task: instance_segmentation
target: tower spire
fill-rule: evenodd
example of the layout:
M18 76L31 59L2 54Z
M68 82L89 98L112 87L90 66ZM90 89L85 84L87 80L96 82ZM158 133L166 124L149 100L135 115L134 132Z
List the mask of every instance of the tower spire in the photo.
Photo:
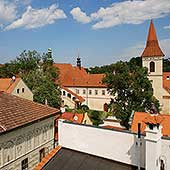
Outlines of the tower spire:
M142 57L157 57L155 56L161 57L159 56L164 56L164 55L161 49L160 49L156 33L153 21L151 20L148 34L146 46L142 54Z

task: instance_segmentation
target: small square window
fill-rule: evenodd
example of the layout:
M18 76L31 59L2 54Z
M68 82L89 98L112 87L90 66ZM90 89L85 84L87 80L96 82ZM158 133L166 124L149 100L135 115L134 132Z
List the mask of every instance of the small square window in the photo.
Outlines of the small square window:
M98 90L95 90L95 95L98 95Z
M86 90L84 88L83 90L83 94L86 94Z
M28 170L28 158L24 159L21 163L21 169L24 170Z
M17 94L19 94L20 90L21 89L17 89Z
M89 95L93 94L92 93L92 90L89 90Z
M22 87L22 93L26 92L25 91L24 87L23 89Z
M170 78L168 75L166 78L168 81Z
M102 95L105 95L105 90L102 90Z
M67 95L66 94L64 90L63 92L63 96Z
M79 94L79 89L76 89L76 94Z

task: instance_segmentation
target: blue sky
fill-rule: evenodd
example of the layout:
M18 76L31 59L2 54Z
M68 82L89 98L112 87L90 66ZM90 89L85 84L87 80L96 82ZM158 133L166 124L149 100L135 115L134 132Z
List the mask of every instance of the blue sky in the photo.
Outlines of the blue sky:
M92 66L109 64L121 60L128 60L132 57L136 56L140 56L145 45L150 19L153 19L161 47L165 53L166 57L170 57L170 0L135 0L131 1L121 0L42 0L0 0L0 63L8 62L13 59L24 50L36 50L39 52L46 52L48 48L52 48L55 62L75 64L78 53L80 53L83 66L87 67Z

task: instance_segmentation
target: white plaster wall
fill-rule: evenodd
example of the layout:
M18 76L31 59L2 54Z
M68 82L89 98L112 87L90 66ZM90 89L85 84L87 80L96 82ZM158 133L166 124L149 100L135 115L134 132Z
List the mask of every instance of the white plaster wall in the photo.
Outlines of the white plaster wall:
M59 145L68 148L75 150L81 151L86 153L98 156L117 161L122 162L128 164L136 165L136 166L140 163L141 166L144 167L144 162L145 158L144 151L145 145L144 147L143 137L141 140L142 145L140 147L135 143L138 141L136 135L134 134L123 132L106 129L91 127L93 126L87 126L72 124L64 122L61 121L63 120L59 120Z
M24 80L20 80L14 89L12 93L12 94L20 97L23 98L33 101L33 93L31 91L23 81ZM24 93L22 92L22 88L24 88ZM19 93L17 93L17 89L19 89Z
M166 100L168 99L163 99L163 96L170 96L170 95L163 87L163 61L162 63L163 57L143 57L142 59L143 67L147 67L148 69L148 79L152 81L152 85L154 94L155 97L159 100L161 108L161 113L168 114L170 114L170 103ZM153 61L155 62L155 72L149 72L150 62Z
M91 88L75 87L69 87L69 89L73 91L75 93L76 93L84 98L86 100L82 103L86 105L91 109L94 110L98 110L103 111L104 107L105 102L106 103L110 103L110 99L111 97L107 91L107 88ZM105 90L105 95L102 95L102 90ZM95 94L95 90L99 91L98 92L98 94ZM90 89L92 92L92 94L89 94ZM83 90L85 90L85 94L83 94ZM77 93L77 90L79 90L79 93Z
M54 117L50 118L46 119L30 125L22 128L17 129L13 131L0 135L0 170L6 170L10 169L19 170L21 169L21 161L25 159L26 158L28 158L29 169L34 169L34 168L39 162L40 157L39 156L39 151L43 148L45 148L47 154L49 152L53 149L54 141Z
M160 158L161 159L165 162L165 170L170 170L170 139L162 139L162 150Z

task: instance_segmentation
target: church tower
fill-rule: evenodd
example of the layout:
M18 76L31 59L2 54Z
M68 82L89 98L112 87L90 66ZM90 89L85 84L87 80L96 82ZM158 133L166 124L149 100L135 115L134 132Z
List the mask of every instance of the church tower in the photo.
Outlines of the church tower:
M163 86L163 82L162 78L163 74L163 59L164 55L159 45L153 21L151 19L147 40L146 46L141 56L142 58L142 63L143 67L147 67L148 69L148 77L150 81L151 79L153 89L154 91L154 96L160 101L160 105L162 105L163 95L163 90L164 92Z

